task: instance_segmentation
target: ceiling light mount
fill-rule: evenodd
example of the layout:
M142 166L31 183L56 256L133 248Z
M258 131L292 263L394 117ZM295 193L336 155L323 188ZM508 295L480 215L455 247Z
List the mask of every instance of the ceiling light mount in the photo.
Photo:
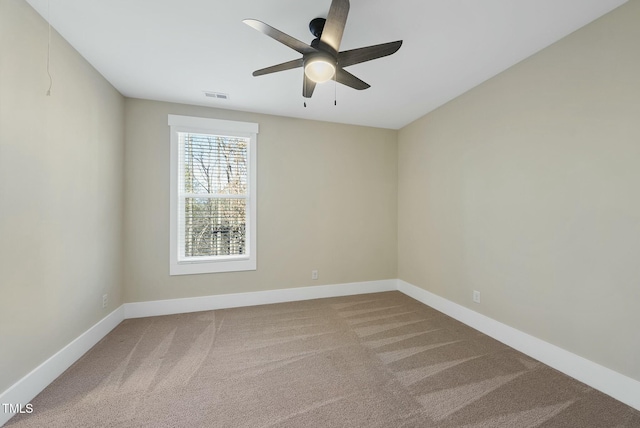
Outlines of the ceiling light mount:
M309 24L309 29L312 35L317 38L319 39L322 35L326 20L325 18L316 18L312 20L311 20Z

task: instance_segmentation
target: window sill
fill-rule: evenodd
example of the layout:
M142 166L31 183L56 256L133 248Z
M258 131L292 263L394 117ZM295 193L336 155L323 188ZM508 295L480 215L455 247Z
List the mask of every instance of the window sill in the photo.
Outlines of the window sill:
M187 261L172 263L170 267L170 276L179 275L201 274L212 273L235 272L243 271L256 270L256 262L255 258L250 258L244 257L242 258L235 258L231 260L219 260L213 261L209 260L203 261Z

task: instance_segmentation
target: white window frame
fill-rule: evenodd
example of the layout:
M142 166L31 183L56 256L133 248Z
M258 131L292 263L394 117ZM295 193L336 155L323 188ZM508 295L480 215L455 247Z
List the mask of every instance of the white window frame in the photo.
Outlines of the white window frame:
M253 123L174 115L168 115L168 124L170 128L170 145L171 149L170 164L170 275L181 275L256 270L257 266L257 158L257 145L258 123ZM238 256L228 256L204 257L200 260L180 260L179 253L180 244L178 238L180 215L179 191L180 157L179 133L191 133L208 134L248 138L250 141L247 148L248 164L247 191L248 217L246 227L246 249L245 254Z

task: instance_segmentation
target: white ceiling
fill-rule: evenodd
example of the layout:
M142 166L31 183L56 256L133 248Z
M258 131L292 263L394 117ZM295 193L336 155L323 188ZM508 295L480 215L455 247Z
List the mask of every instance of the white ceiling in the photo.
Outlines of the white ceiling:
M336 122L398 129L624 3L626 0L353 0L341 47L345 50L403 39L403 47L392 56L349 67L349 71L370 84L371 88L360 92L331 82L318 85L312 99L303 108L302 85L302 68L259 77L251 77L254 70L298 58L299 54L242 23L245 18L258 19L306 43L313 40L307 25L314 17L326 17L331 0L27 0L86 59L125 96ZM229 93L229 100L223 101L205 97L203 91ZM52 67L55 67L55 44L52 48ZM332 102L337 89L337 106Z

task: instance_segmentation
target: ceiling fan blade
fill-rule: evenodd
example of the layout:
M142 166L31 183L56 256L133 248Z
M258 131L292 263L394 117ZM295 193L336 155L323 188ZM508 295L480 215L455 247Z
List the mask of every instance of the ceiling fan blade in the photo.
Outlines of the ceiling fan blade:
M338 63L341 67L345 67L379 58L390 55L398 51L402 44L402 40L398 41L392 42L340 52L338 55Z
M337 68L336 73L336 78L335 76L337 82L342 84L353 88L358 90L362 90L366 89L370 87L370 85L348 72L341 68Z
M313 93L316 86L316 82L313 81L307 77L305 73L303 73L304 78L303 83L303 97L307 98L311 98Z
M302 67L304 60L302 58L290 61L276 65L257 70L253 72L253 76L259 76L286 70Z
M296 39L283 32L272 27L258 20L252 19L245 19L243 22L255 29L302 54L317 52L317 50L303 42Z
M320 40L320 45L326 50L335 56L338 53L346 23L350 7L350 3L349 0L333 0L330 7L329 11Z

